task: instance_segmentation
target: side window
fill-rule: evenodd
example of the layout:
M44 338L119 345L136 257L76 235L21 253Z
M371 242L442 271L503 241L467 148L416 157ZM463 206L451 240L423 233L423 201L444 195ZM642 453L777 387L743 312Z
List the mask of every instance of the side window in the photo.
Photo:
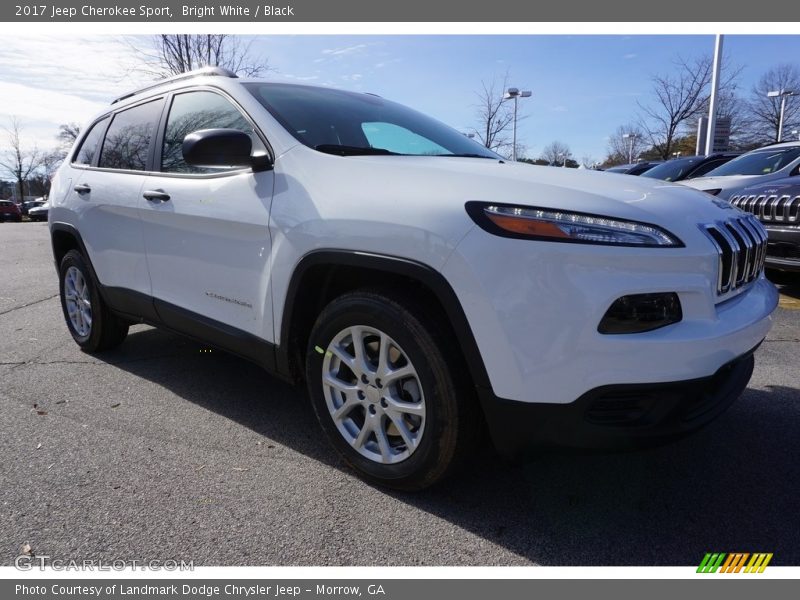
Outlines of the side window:
M162 101L158 99L118 113L114 116L106 134L102 148L98 167L142 171L146 169L150 142L161 112Z
M707 173L721 165L729 161L723 159L711 161L707 163L698 167L695 171L692 172L688 178L691 179L704 176Z
M109 117L105 117L94 124L84 138L77 153L74 156L72 163L78 165L92 166L100 141L109 119Z
M210 91L196 91L178 94L174 96L167 121L161 155L161 171L172 173L212 173L229 170L225 168L201 168L188 165L183 159L182 146L184 138L192 132L204 129L220 128L233 129L245 132L251 136L254 148L259 149L263 148L251 125L234 105L221 95Z

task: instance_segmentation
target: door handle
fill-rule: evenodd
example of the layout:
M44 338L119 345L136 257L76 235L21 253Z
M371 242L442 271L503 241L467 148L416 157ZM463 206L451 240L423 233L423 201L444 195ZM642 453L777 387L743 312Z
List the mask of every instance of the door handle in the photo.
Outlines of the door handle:
M160 189L155 190L149 190L144 192L143 195L144 198L149 201L159 201L164 202L170 200L170 196L167 193Z
M78 194L82 194L91 192L91 189L89 185L83 184L78 184L74 186L74 191L78 193Z

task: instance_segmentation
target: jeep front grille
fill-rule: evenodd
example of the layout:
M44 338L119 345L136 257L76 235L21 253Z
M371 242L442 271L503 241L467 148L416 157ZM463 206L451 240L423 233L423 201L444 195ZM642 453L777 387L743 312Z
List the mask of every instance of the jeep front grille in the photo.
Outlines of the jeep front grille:
M719 256L717 288L717 294L725 294L751 282L757 278L763 270L767 245L767 232L753 215L749 214L723 221L719 221L712 224L701 225L701 229L705 232L716 248Z
M739 209L754 215L762 222L795 223L800 224L800 196L780 195L747 195L735 195L730 198L730 202Z

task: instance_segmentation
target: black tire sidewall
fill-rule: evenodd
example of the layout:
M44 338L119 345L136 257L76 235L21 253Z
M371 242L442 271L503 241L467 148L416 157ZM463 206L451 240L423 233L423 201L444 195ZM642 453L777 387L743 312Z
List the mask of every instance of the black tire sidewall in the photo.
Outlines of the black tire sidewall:
M413 313L391 300L372 294L349 294L334 301L321 314L313 330L309 341L306 364L306 376L310 395L317 418L332 444L351 466L368 478L378 483L401 489L418 489L428 486L441 476L452 459L457 423L457 406L449 368L433 338ZM321 381L324 355L317 351L316 347L326 349L334 337L343 330L354 325L361 325L377 329L385 333L398 344L414 366L420 381L426 404L425 430L418 446L410 457L396 464L388 465L377 463L361 455L342 437L329 413Z
M59 290L62 309L68 329L74 340L82 349L93 350L99 347L102 331L102 307L100 298L90 272L81 254L73 250L67 253L62 260L59 272ZM83 337L76 332L70 319L67 308L64 290L66 273L70 267L75 267L80 271L89 289L90 300L92 305L92 323L89 336Z

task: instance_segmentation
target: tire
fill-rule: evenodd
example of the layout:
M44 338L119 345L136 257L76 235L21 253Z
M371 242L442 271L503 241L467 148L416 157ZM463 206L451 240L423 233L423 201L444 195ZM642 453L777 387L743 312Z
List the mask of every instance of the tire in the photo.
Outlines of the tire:
M478 430L477 404L470 384L465 380L466 370L459 369L454 351L438 340L448 340L416 301L388 296L380 292L360 291L343 295L330 303L319 316L312 330L306 354L306 377L310 396L317 418L331 443L350 466L368 481L398 490L412 491L429 487L449 474L468 456L474 445Z
M81 253L76 250L69 250L61 261L59 272L59 287L62 309L67 326L75 342L85 351L89 353L99 352L118 346L127 336L129 325L112 313L99 295L96 284Z

